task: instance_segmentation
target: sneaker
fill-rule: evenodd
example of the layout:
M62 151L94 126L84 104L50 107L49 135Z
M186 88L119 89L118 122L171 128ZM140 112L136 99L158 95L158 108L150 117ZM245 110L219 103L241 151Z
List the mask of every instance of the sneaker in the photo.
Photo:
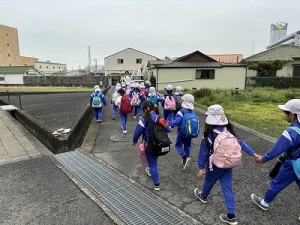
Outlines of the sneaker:
M112 120L115 120L115 116L112 116Z
M232 225L237 225L238 224L236 218L229 219L227 216L228 215L222 214L221 213L220 218L224 223L226 223Z
M154 185L154 189L155 191L159 191L160 189L160 185Z
M98 120L98 123L102 123L102 121L100 120Z
M205 198L202 196L202 192L198 189L200 188L195 188L194 191L195 196L203 203L207 203L207 198Z
M191 159L192 158L186 157L188 158L184 158L182 162L183 170L185 170L188 166Z
M127 130L123 130L123 133L126 134L129 132Z
M135 116L132 118L136 119L138 117Z
M265 206L261 204L261 202L262 198L260 198L256 195L255 194L251 194L251 198L254 203L260 208L265 211L268 210L268 206Z
M151 177L150 168L148 167L146 167L145 170L148 176Z

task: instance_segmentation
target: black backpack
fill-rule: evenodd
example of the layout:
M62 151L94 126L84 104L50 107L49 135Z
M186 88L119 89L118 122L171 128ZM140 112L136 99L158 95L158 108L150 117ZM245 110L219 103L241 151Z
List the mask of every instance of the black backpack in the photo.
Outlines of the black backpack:
M163 127L159 122L160 117L158 117L156 121L151 123L150 134L148 142L149 148L149 150L153 155L158 156L159 156L167 154L170 150L170 146L171 142L169 138L167 133Z
M181 105L183 100L182 99L182 95L177 95L175 100L176 104L176 111L178 111L183 107Z

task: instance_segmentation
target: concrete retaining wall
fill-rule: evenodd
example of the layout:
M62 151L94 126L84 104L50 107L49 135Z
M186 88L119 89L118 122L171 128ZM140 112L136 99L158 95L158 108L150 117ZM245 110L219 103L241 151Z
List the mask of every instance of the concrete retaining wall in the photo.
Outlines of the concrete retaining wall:
M103 85L104 86L108 86L108 78L103 76L98 76L87 75L83 76L23 76L23 81L24 85L29 86L79 86L92 87L97 84Z
M50 150L55 154L73 150L79 145L85 134L93 118L93 114L92 109L88 104L84 109L82 114L72 130L68 136L64 137L56 137L52 135L52 130L48 127L35 119L28 114L20 110L17 110L12 113L15 118L28 130L36 137ZM109 87L102 92L106 94L109 89Z

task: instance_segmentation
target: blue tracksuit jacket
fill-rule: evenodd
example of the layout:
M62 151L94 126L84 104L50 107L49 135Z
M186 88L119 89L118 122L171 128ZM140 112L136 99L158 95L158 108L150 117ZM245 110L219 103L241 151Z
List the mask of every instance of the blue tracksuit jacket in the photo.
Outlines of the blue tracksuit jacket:
M147 141L149 139L151 128L151 124L145 124L144 118L141 118L138 125L136 127L133 137L133 143L136 144L141 135L144 134L144 141L146 145L146 154L150 170L152 180L153 180L154 185L159 185L160 183L159 177L158 168L157 164L158 156L155 156L148 150ZM162 119L161 123L167 132L171 132L171 128L167 125L166 121ZM155 112L151 112L151 118L154 122L155 121L157 120L158 116Z

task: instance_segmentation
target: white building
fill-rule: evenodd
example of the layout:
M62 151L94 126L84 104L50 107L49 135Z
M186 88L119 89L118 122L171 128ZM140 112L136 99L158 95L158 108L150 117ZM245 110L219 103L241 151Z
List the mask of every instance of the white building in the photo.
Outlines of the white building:
M108 56L104 58L105 75L110 77L109 81L109 85L113 85L119 80L121 76L135 74L142 70L146 67L149 60L157 60L158 58L152 55L136 50L132 48L128 48Z
M44 62L42 61L36 61L35 63L35 67L41 74L46 75L57 75L61 74L62 75L66 74L67 70L66 64L57 63L53 63L49 61Z
M23 85L24 83L23 78L24 76L33 75L35 76L40 74L36 71L36 70L29 66L8 66L4 67L0 67L0 84L6 84L19 85Z

